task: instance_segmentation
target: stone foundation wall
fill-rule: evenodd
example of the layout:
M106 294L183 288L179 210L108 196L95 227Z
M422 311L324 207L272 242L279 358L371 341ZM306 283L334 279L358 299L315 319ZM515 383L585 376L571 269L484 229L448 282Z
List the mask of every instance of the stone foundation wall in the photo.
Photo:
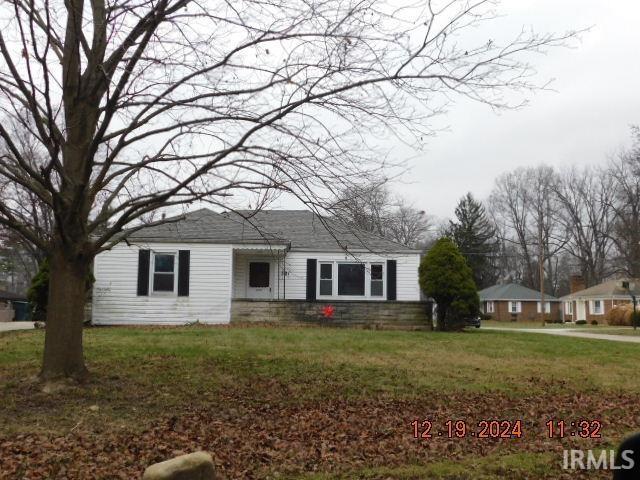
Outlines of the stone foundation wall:
M231 323L266 323L290 325L302 325L307 324L331 326L382 329L424 330L432 328L429 320L430 304L423 302L416 302L341 301L329 302L321 301L311 302L295 300L279 301L271 301L247 299L232 300L231 311ZM333 315L329 317L325 316L325 311L328 306L333 307Z

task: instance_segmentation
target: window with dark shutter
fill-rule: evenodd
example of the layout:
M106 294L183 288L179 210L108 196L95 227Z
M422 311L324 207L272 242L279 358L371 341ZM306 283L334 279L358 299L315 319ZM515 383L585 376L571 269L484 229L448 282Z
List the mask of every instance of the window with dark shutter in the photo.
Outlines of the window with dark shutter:
M137 296L148 296L149 292L149 283L150 261L150 250L139 250L138 267Z
M307 259L306 285L306 301L316 301L316 285L317 263L317 259Z
M190 278L190 250L180 250L178 257L178 296L189 296Z
M387 260L387 300L397 300L396 283L396 272L397 264L396 260Z

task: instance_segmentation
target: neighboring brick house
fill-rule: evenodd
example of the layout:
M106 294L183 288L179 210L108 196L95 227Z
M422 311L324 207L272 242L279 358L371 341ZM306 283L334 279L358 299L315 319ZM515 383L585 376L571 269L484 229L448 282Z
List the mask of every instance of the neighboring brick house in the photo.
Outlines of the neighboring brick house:
M623 282L628 282L632 294L640 297L640 279L631 279L627 278L610 280L586 289L579 277L573 277L571 283L571 293L561 298L563 305L563 317L565 321L570 322L581 320L589 322L596 321L603 323L608 313L617 305L632 303L630 291L623 287Z
M498 284L479 291L482 312L491 316L494 320L503 321L534 321L540 319L541 311L541 296L539 292L515 283ZM560 299L550 295L545 295L545 319L553 321L561 319Z

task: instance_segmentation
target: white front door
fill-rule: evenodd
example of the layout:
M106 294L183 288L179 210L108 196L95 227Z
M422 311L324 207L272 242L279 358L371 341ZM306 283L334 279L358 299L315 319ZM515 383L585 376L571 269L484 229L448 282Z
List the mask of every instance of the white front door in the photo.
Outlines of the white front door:
M577 320L586 320L586 302L584 301L576 301L577 312L576 319Z
M247 298L262 298L267 299L272 298L273 284L273 264L268 260L251 260L248 262L247 289Z

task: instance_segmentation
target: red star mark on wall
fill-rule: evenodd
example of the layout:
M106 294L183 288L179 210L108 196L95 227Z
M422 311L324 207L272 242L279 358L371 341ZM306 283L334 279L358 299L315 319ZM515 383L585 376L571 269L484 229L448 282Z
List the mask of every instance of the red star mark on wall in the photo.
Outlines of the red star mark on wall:
M324 307L323 306L322 312L324 317L327 318L332 318L334 314L335 310L335 309L332 305L328 305Z

